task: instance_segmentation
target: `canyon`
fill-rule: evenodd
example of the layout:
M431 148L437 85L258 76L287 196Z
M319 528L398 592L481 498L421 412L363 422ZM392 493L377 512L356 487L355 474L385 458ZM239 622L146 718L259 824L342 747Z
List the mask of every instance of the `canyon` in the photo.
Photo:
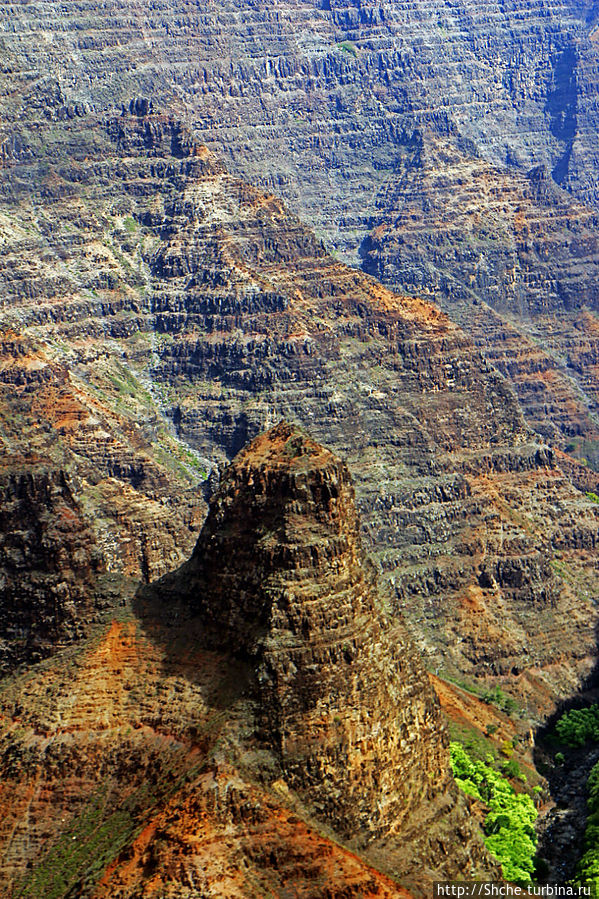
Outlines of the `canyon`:
M378 566L393 587L395 607L407 616L419 646L450 676L519 677L518 690L533 709L565 692L592 670L595 658L593 588L599 509L593 499L573 487L554 450L539 444L525 420L513 390L460 329L432 304L394 293L332 258L318 239L276 199L234 178L172 118L133 106L105 122L76 116L66 129L82 160L65 169L61 156L55 164L64 182L45 222L45 233L63 234L59 249L43 253L45 238L30 209L21 230L12 216L6 228L4 318L14 350L6 398L30 419L17 427L22 439L46 458L69 457L75 497L95 519L96 543L108 575L153 579L184 558L217 470L257 433L282 418L302 423L314 437L343 454L354 474L364 534ZM28 236L30 253L23 253L23 230ZM6 174L18 182L20 167Z
M425 668L450 717L522 737L595 676L599 503L596 130L597 26L593 4L566 2L431 2L257 4L117 1L37 3L0 3L0 492L0 665L8 692L3 763L19 796L14 834L27 831L25 796L40 804L29 850L15 836L7 878L33 896L44 881L96 895L155 895L174 876L173 895L191 895L209 857L184 834L202 826L205 840L223 840L202 889L217 890L231 857L266 889L284 891L277 868L292 878L338 878L349 895L418 895L417 864L453 876L446 858L460 841L473 852L455 865L494 870L450 781L444 725ZM322 675L309 687L338 693L338 666L376 667L367 643L380 646L381 671L406 664L402 685L378 684L386 707L399 701L435 788L411 782L397 732L385 731L402 774L390 774L390 817L370 820L363 809L374 801L359 759L382 757L351 717L328 708L326 724L288 698L309 688L291 675L312 652ZM361 559L347 470L353 475L361 536L379 581L362 560L355 573L367 596L385 596L384 622L378 599L352 598L346 618L372 621L357 643L324 648L311 642L315 622L296 620L281 598L296 590L287 563L303 571L306 548L330 511L329 465L343 486L344 539ZM55 838L60 818L91 826L85 858L98 854L87 884L61 883L67 844ZM350 562L332 537L332 557L314 551L302 591L336 596ZM267 583L280 592L270 644L244 620ZM81 693L74 742L63 717L71 672L99 686L99 708ZM303 487L286 480L305 521L282 502L280 470L307 456L317 467ZM517 724L506 724L457 685L479 693L499 688L517 704ZM279 559L264 530L273 504L294 522L287 557ZM241 765L235 727L252 728L269 746ZM297 461L278 458L284 420L300 426ZM36 794L42 749L53 730L54 772ZM107 823L123 813L121 843L105 841ZM316 604L318 628L338 629L330 608ZM105 803L94 767L100 762L112 779ZM249 701L234 684L267 677ZM231 746L213 769L212 735ZM283 848L274 863L265 849L277 831ZM171 714L156 710L153 691L175 703ZM279 653L282 632L307 640ZM313 784L307 779L307 743L317 759ZM392 817L403 834L404 853L391 841ZM164 597L185 623L164 621ZM248 814L256 825L250 844L240 836ZM403 651L400 663L388 643L391 629ZM230 535L214 522L219 508L232 528ZM58 780L68 770L73 777L63 794ZM291 844L301 830L301 860ZM240 566L222 571L229 554ZM356 799L342 809L339 792ZM229 675L216 675L224 655Z

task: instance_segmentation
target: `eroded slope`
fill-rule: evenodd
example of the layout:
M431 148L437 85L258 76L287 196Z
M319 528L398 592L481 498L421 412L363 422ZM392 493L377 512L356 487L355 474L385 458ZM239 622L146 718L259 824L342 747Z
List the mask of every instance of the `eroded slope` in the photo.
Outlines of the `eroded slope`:
M88 645L43 664L3 686L0 765L2 769L2 878L11 896L156 896L252 896L268 890L283 895L406 896L405 890L375 870L379 867L423 895L434 878L495 873L448 771L447 735L437 702L405 629L385 611L373 571L364 558L347 466L298 430L283 423L245 449L226 472L190 562L137 597L134 614L124 615Z
M461 330L431 304L393 293L331 258L314 235L277 200L233 178L172 119L135 102L100 124L90 112L69 120L70 141L79 148L79 160L66 166L58 144L46 177L52 182L58 170L68 183L53 203L14 197L11 223L5 223L5 322L38 342L53 364L66 368L68 384L102 399L103 421L120 430L118 439L99 437L91 410L60 421L61 441L77 453L78 464L105 473L98 507L110 510L111 484L128 482L139 499L117 515L159 554L164 550L147 518L144 496L163 501L174 521L190 522L185 504L171 504L172 489L151 466L134 462L143 453L177 471L226 461L250 437L281 417L300 422L346 457L355 472L364 533L424 649L440 660L434 664L482 677L524 677L520 692L542 699L568 689L591 669L595 653L593 591L599 507L571 487L549 449L538 446L527 428L512 390ZM15 162L6 169L7 182L18 186L36 167ZM40 405L37 412L56 429L55 406ZM20 236L30 228L31 251L24 255ZM43 210L45 231L32 230L38 210ZM23 385L15 392L27 406L33 394ZM68 218L75 195L82 219ZM126 549L116 549L117 566L127 562Z

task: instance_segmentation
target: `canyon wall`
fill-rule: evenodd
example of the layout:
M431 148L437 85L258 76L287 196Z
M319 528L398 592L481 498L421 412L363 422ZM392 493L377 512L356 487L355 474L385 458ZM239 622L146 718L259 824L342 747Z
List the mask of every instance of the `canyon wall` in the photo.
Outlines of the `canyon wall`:
M5 95L2 131L3 158L9 163L29 161L48 166L53 137L93 110L100 116L122 103L141 112L169 108L237 175L285 199L348 262L363 266L401 292L427 293L470 333L491 363L512 379L530 426L558 448L595 469L599 466L597 426L596 214L597 202L597 15L593 4L564 0L461 2L406 0L277 4L207 3L161 0L148 7L114 0L100 6L68 1L59 8L40 0L26 5L2 4ZM58 184L41 188L42 197L50 197ZM20 190L32 189L27 177Z
M497 874L449 771L446 728L435 695L405 629L389 612L361 545L352 484L346 465L298 429L282 423L244 449L225 473L190 562L145 590L93 639L4 683L0 691L1 851L0 875L8 895L103 896L234 896L299 894L309 888L311 896L404 897L425 895L435 878Z
M393 590L396 609L404 611L420 646L445 674L507 679L533 709L585 678L595 659L593 587L599 506L571 486L550 448L539 445L524 419L513 389L460 329L432 304L391 292L332 258L318 239L279 200L234 178L172 117L133 100L127 107L99 122L91 111L68 119L64 132L47 146L48 170L40 173L38 162L12 162L4 168L5 187L14 197L4 220L4 327L37 345L37 354L65 375L64 388L31 393L24 374L10 399L48 424L81 476L103 553L115 569L152 578L176 564L190 545L191 527L202 512L202 497L192 486L215 482L218 468L250 438L282 417L299 423L344 455L355 474L364 535ZM51 204L19 194L35 172L46 190L60 177L60 188ZM111 547L106 534L122 534Z

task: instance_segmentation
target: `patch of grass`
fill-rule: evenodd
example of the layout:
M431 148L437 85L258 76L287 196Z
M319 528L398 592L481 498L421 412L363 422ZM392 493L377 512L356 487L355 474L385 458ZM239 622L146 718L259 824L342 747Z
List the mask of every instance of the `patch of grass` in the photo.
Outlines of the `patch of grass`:
M516 702L512 697L507 694L497 685L491 688L486 688L469 682L461 678L442 672L439 676L448 682L457 686L480 699L485 703L494 705L506 714L510 716L516 715L521 711Z
M488 704L494 704L505 713L509 715L517 714L520 710L516 702L512 697L508 695L497 685L493 689L485 690L481 695L481 699Z
M153 407L153 401L151 395L141 384L134 374L127 368L117 362L116 369L107 374L107 379L116 389L120 397L124 398L128 397L137 399L143 405L149 407Z
M33 899L43 896L47 899L60 899L82 879L97 879L108 863L124 846L136 827L131 812L127 807L119 809L105 819L105 798L101 793L91 801L81 815L75 819L45 856L41 863L22 885L16 896Z
M357 58L357 50L355 44L348 40L346 40L339 43L338 48L343 51L351 55L355 58Z
M444 680L459 687L472 695L481 698L483 690L477 685L456 676L449 674L444 671L440 671L438 676L443 680Z
M497 748L496 744L480 731L476 728L468 724L449 721L449 732L451 741L460 743L466 749L470 756L476 760L483 761L490 757L493 759L493 763L497 762Z
M569 570L566 564L561 561L559 561L552 559L549 564L556 574L564 580L569 581L573 580L573 575Z
M207 473L204 467L200 461L191 450L189 450L179 445L178 449L179 453L184 459L186 464L196 471L199 476L203 479L207 479Z
M85 895L100 878L107 867L140 832L147 814L175 793L186 783L196 776L204 763L182 768L181 761L175 757L170 765L164 767L155 780L146 780L123 799L117 807L109 807L112 791L110 783L104 784L91 798L82 812L67 827L48 851L34 871L27 875L15 892L15 899L62 899L65 895Z
M153 442L152 449L154 458L167 468L188 481L197 479L204 480L208 477L204 467L192 450L179 443L162 429L158 435L158 442Z

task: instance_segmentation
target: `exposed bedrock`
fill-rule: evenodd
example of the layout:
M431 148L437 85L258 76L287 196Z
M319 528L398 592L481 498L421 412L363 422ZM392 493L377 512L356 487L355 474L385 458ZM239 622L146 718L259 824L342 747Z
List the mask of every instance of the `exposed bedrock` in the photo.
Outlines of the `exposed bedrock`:
M99 478L101 496L90 494L91 508L101 508L106 533L116 512L119 529L134 529L134 541L103 542L104 552L131 573L146 558L149 579L176 565L189 543L190 527L201 510L201 494L192 484L216 481L216 470L256 434L283 417L306 426L315 437L345 457L354 472L363 533L430 663L448 672L511 680L519 670L518 690L535 704L567 690L590 670L595 655L593 589L599 506L571 486L549 447L540 445L526 424L513 389L460 329L432 304L392 292L329 256L320 241L277 199L230 176L171 116L127 108L99 123L91 113L70 119L63 135L81 158L62 174L79 197L46 205L43 230L32 208L19 200L3 221L6 240L3 320L42 347L22 368L12 400L47 421L92 487ZM21 290L39 279L57 284L59 271L68 279L68 291L44 298ZM54 141L47 152L58 154L45 177L51 184L65 148ZM48 357L53 375L38 395L22 379L47 377ZM23 180L29 167L16 165L6 176ZM2 368L11 379L15 365ZM56 379L66 379L57 394Z
M385 870L408 877L411 886L421 888L432 870L450 875L493 867L470 830L470 823L449 776L447 735L437 701L408 633L391 611L362 548L352 482L346 465L299 429L282 422L244 447L224 474L190 562L154 587L163 602L186 606L198 619L202 642L215 651L233 653L253 671L258 736L277 756L285 782L317 816L358 849L367 849ZM464 846L445 859L442 844L456 827L463 834ZM416 856L423 861L420 875L413 866Z
M225 471L190 561L144 590L92 639L2 684L0 691L0 803L2 807L0 873L8 895L38 896L42 885L58 894L129 899L135 896L214 894L244 899L258 888L279 896L290 890L324 899L333 895L403 899L427 895L435 878L498 877L495 862L488 856L465 797L460 796L449 772L446 727L435 695L406 629L390 611L362 547L348 466L297 428L282 422L247 446Z

